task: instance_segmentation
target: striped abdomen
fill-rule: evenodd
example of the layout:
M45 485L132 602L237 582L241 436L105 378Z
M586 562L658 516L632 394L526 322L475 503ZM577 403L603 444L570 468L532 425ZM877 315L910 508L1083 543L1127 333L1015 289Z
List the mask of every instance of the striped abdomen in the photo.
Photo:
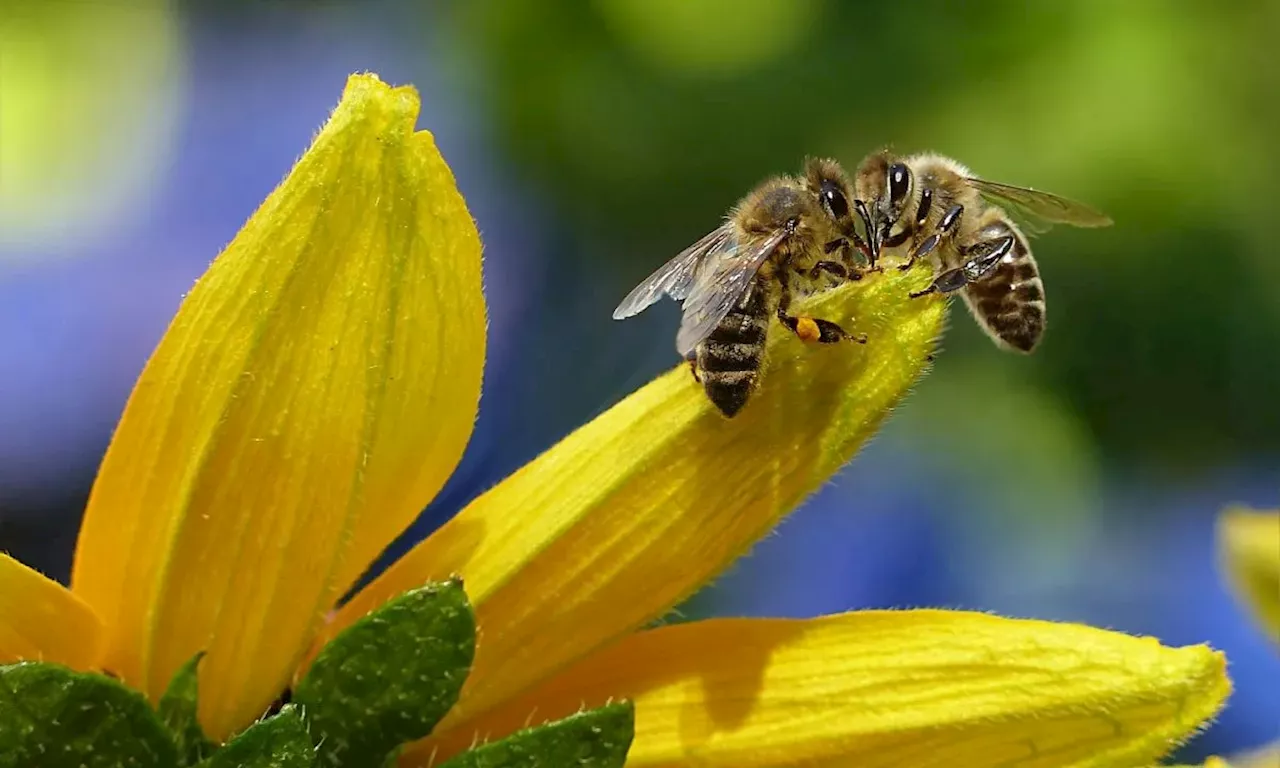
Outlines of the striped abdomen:
M716 328L696 349L695 368L708 397L726 417L732 417L745 405L758 381L770 319L776 308L777 297L767 284L767 279L758 276L745 300L729 312Z
M1009 222L1000 221L983 228L983 240L1013 234L1016 240L1011 251L988 276L963 288L962 295L969 309L982 328L1002 347L1026 353L1031 352L1039 341L1045 328L1046 316L1045 294L1037 266L1024 235Z

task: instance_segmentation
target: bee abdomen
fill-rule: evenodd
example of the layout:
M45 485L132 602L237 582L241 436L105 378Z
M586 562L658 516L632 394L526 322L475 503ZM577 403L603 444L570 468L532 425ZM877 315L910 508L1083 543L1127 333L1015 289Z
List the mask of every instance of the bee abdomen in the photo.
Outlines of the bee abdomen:
M705 392L714 405L727 417L732 417L739 412L749 399L758 379L758 369L756 370L709 373L703 372L703 383Z
M724 345L733 345L737 344L758 346L764 343L767 331L767 317L756 317L736 312L728 315L707 339L708 344L712 342Z
M1045 314L1043 304L1023 304L990 316L988 322L995 334L1008 346L1020 352L1029 353L1037 346L1045 327Z
M714 332L700 347L697 363L706 394L713 403L727 417L732 417L745 405L758 381L764 347L763 328L755 341L721 342L722 335ZM745 334L729 333L722 336L741 338Z
M764 345L760 343L720 343L714 340L708 340L704 353L700 360L700 368L705 373L714 375L720 373L730 374L746 371L755 371L759 369Z
M726 417L732 417L745 405L758 381L768 327L768 301L749 301L746 306L730 313L698 348L696 365L707 396Z
M1014 230L1016 240L1010 260L999 264L994 274L965 288L964 297L982 327L1001 345L1026 354L1034 350L1043 335L1046 323L1045 293L1036 263L1022 234Z

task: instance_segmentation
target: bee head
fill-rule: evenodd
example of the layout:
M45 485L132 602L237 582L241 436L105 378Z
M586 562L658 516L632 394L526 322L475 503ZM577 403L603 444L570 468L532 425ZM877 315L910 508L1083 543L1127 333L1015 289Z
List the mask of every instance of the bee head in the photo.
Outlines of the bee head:
M835 225L840 239L829 244L843 243L854 247L869 260L874 260L869 245L872 239L871 215L864 201L857 195L855 187L843 169L835 160L808 158L805 164L803 179L804 186L818 202L820 208Z
M858 202L866 201L865 210L862 214L873 254L878 258L881 246L901 217L912 191L913 175L909 166L885 149L868 156L861 164L856 175L855 188Z
M836 161L829 159L808 158L805 164L803 179L804 186L817 199L820 206L836 223L844 231L852 225L853 219L851 214L852 194L852 187L846 174Z

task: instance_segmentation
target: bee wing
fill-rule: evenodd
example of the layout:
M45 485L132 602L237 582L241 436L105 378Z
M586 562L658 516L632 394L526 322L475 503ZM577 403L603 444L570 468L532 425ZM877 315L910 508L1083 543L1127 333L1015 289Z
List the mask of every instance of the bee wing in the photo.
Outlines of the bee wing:
M631 291L614 310L612 317L617 320L625 319L641 312L666 294L677 300L683 300L688 295L699 266L708 255L724 247L733 238L733 227L727 222L681 252L654 272Z
M759 269L787 235L787 230L778 230L746 251L742 249L732 235L719 247L709 253L699 269L683 306L684 311L676 343L679 354L686 357L711 333L732 308L746 296Z
M977 189L987 201L998 206L1012 208L1032 218L1048 224L1068 224L1073 226L1090 228L1108 226L1114 223L1111 218L1089 205L1043 191L976 178L966 180Z
M999 205L1003 211L1007 214L1012 222L1028 237L1033 237L1041 235L1053 229L1053 224L1044 220L1044 219L1028 213L1020 207L1014 206L1002 201L995 201L988 199L987 202Z

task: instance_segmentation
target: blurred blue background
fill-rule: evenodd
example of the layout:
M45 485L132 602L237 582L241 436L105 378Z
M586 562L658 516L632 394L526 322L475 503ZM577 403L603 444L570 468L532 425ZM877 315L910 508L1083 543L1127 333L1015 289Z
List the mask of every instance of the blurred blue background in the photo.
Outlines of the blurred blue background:
M186 290L301 153L355 70L418 86L424 100L420 126L434 132L483 231L492 337L480 423L458 475L390 554L402 552L474 496L675 361L671 343L679 312L670 303L622 325L608 319L613 305L641 277L710 228L734 200L766 175L795 171L805 154L830 154L851 165L876 146L947 152L988 177L1050 189L1097 204L1117 220L1113 229L1083 232L1060 228L1034 242L1050 297L1050 330L1035 357L999 353L957 306L941 361L872 446L739 565L683 608L685 617L724 614L806 616L863 607L948 606L1075 621L1157 636L1172 644L1208 642L1228 653L1237 690L1222 719L1181 753L1188 760L1280 738L1280 656L1225 590L1213 560L1213 518L1226 502L1276 506L1280 486L1280 254L1273 231L1280 164L1280 58L1274 50L1280 2L1133 2L905 4L796 0L605 0L576 4L512 2L7 2L0 14L0 548L60 579L66 579L81 507L132 382Z

